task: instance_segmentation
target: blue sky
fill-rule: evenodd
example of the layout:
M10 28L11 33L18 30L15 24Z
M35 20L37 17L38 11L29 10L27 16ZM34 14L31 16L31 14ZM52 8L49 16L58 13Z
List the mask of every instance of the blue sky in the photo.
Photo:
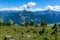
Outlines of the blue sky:
M33 8L33 9L36 8L43 8L47 6L47 5L51 5L52 7L55 6L60 6L60 0L0 0L0 8L8 8L15 7L19 7L30 2L35 2L36 4Z
M21 5L25 4L29 2L36 2L37 3L36 7L45 7L47 5L54 5L52 6L56 5L60 5L60 0L0 0L0 8L10 7L14 6L15 7L19 7Z

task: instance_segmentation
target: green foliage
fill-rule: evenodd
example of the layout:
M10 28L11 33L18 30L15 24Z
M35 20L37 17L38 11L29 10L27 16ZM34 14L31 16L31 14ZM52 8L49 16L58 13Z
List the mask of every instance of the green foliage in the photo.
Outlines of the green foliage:
M5 26L6 25L5 21L4 23L0 22L0 26Z
M0 22L0 26L9 26L13 25L13 22L11 20L8 22L2 22L2 19Z
M47 25L46 21L42 21L41 24L41 26L47 26Z
M34 26L34 22L32 20L30 23L30 26Z
M6 25L5 21L3 24L2 22L2 26L6 26Z
M45 33L45 28L44 26L41 31L39 31L40 36L41 35Z
M30 23L29 22L25 22L24 26L25 24L25 26L29 26Z
M0 22L0 26L2 26L2 24L4 23Z
M11 20L10 20L5 24L8 26L12 26L13 25L13 21Z
M59 36L60 34L57 35L57 34L51 35L52 30L50 29L51 27L34 27L34 26L32 26L30 27L29 25L27 28L23 26L22 28L21 26L13 26L13 27L9 27L9 26L2 26L2 27L0 27L0 34L1 36L0 36L0 40L4 40L5 37L4 37L5 35L12 35L15 40L20 40L20 39L23 39L23 40L58 40L58 37L60 37L60 36ZM27 35L30 35L31 37L27 37ZM49 31L47 32L47 35L45 34L46 33L45 31ZM60 28L58 28L59 30ZM54 31L54 30L53 30ZM58 37L57 36L58 36ZM29 39L30 38L30 39ZM60 39L59 40L60 40Z
M55 23L53 27L47 26L47 23L46 22L42 22L41 25L42 26L41 28L39 24L39 27L37 24L35 28L34 23L35 22L25 22L25 26L20 27L22 26L17 26L9 27L12 26L12 21L10 21L6 23L5 22L1 22L0 25L1 25L0 30L0 40L4 40L5 37L3 36L8 35L12 35L15 40L60 40L60 38L57 37L60 37L60 29L59 31L60 27L59 29L57 23ZM27 26L29 27L24 27ZM28 38L27 36L28 34ZM51 35L52 34L54 35ZM30 37L29 38L29 36L30 36Z
M25 24L23 25L28 26L34 26L34 22L30 21L32 22L25 22Z
M56 22L52 28L53 29L57 28L58 26L58 24Z
M35 27L38 27L38 24L36 24Z
M55 34L55 40L58 40L58 34Z
M6 24L7 26L11 26L13 24L11 22L7 22Z
M58 24L56 22L52 28L53 30L52 34L56 34L58 31Z
M45 37L44 40L49 40L48 37Z

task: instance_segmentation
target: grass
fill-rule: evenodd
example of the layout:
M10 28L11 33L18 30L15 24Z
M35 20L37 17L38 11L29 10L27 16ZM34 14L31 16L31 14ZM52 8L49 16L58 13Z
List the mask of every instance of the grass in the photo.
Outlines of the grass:
M40 36L39 31L43 30L42 29L42 27L37 27L31 26L27 27L15 26L0 26L0 40L4 40L4 37L7 35L12 35L12 37L16 40L45 40L46 37L48 40L55 40L55 34L53 35L50 34L54 31L50 29L53 27L46 27L45 29L45 33L41 35ZM58 35L58 40L60 40L60 27L59 29L58 32L59 30ZM24 37L22 37L22 31L24 33ZM27 37L27 35L30 35L32 37Z

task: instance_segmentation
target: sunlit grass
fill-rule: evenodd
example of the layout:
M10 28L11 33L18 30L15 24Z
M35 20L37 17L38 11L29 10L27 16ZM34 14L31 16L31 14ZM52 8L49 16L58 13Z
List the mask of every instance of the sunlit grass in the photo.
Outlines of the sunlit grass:
M55 40L55 35L51 35L51 32L54 30L51 30L51 27L46 27L46 32L48 33L45 33L42 35L39 34L39 31L42 30L42 27L37 27L31 26L27 27L23 26L1 26L0 29L0 40L3 40L6 34L7 35L12 35L15 40L20 40L22 36L22 31L24 33L24 37L21 39L26 40L44 40L45 36L46 37L50 40ZM60 29L59 27L58 39L60 40ZM30 35L32 37L27 37L27 35Z

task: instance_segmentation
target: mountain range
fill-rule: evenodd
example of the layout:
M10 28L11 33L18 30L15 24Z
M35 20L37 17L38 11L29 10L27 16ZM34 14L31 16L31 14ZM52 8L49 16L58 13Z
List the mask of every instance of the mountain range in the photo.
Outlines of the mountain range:
M0 21L7 22L11 20L13 23L14 24L23 25L25 21L29 22L32 21L36 24L40 24L42 20L44 20L48 23L46 24L51 24L56 23L54 22L60 23L60 12L58 11L49 10L41 11L25 11L27 10L20 11L16 11L8 10L10 11L5 10L7 11L0 11Z

